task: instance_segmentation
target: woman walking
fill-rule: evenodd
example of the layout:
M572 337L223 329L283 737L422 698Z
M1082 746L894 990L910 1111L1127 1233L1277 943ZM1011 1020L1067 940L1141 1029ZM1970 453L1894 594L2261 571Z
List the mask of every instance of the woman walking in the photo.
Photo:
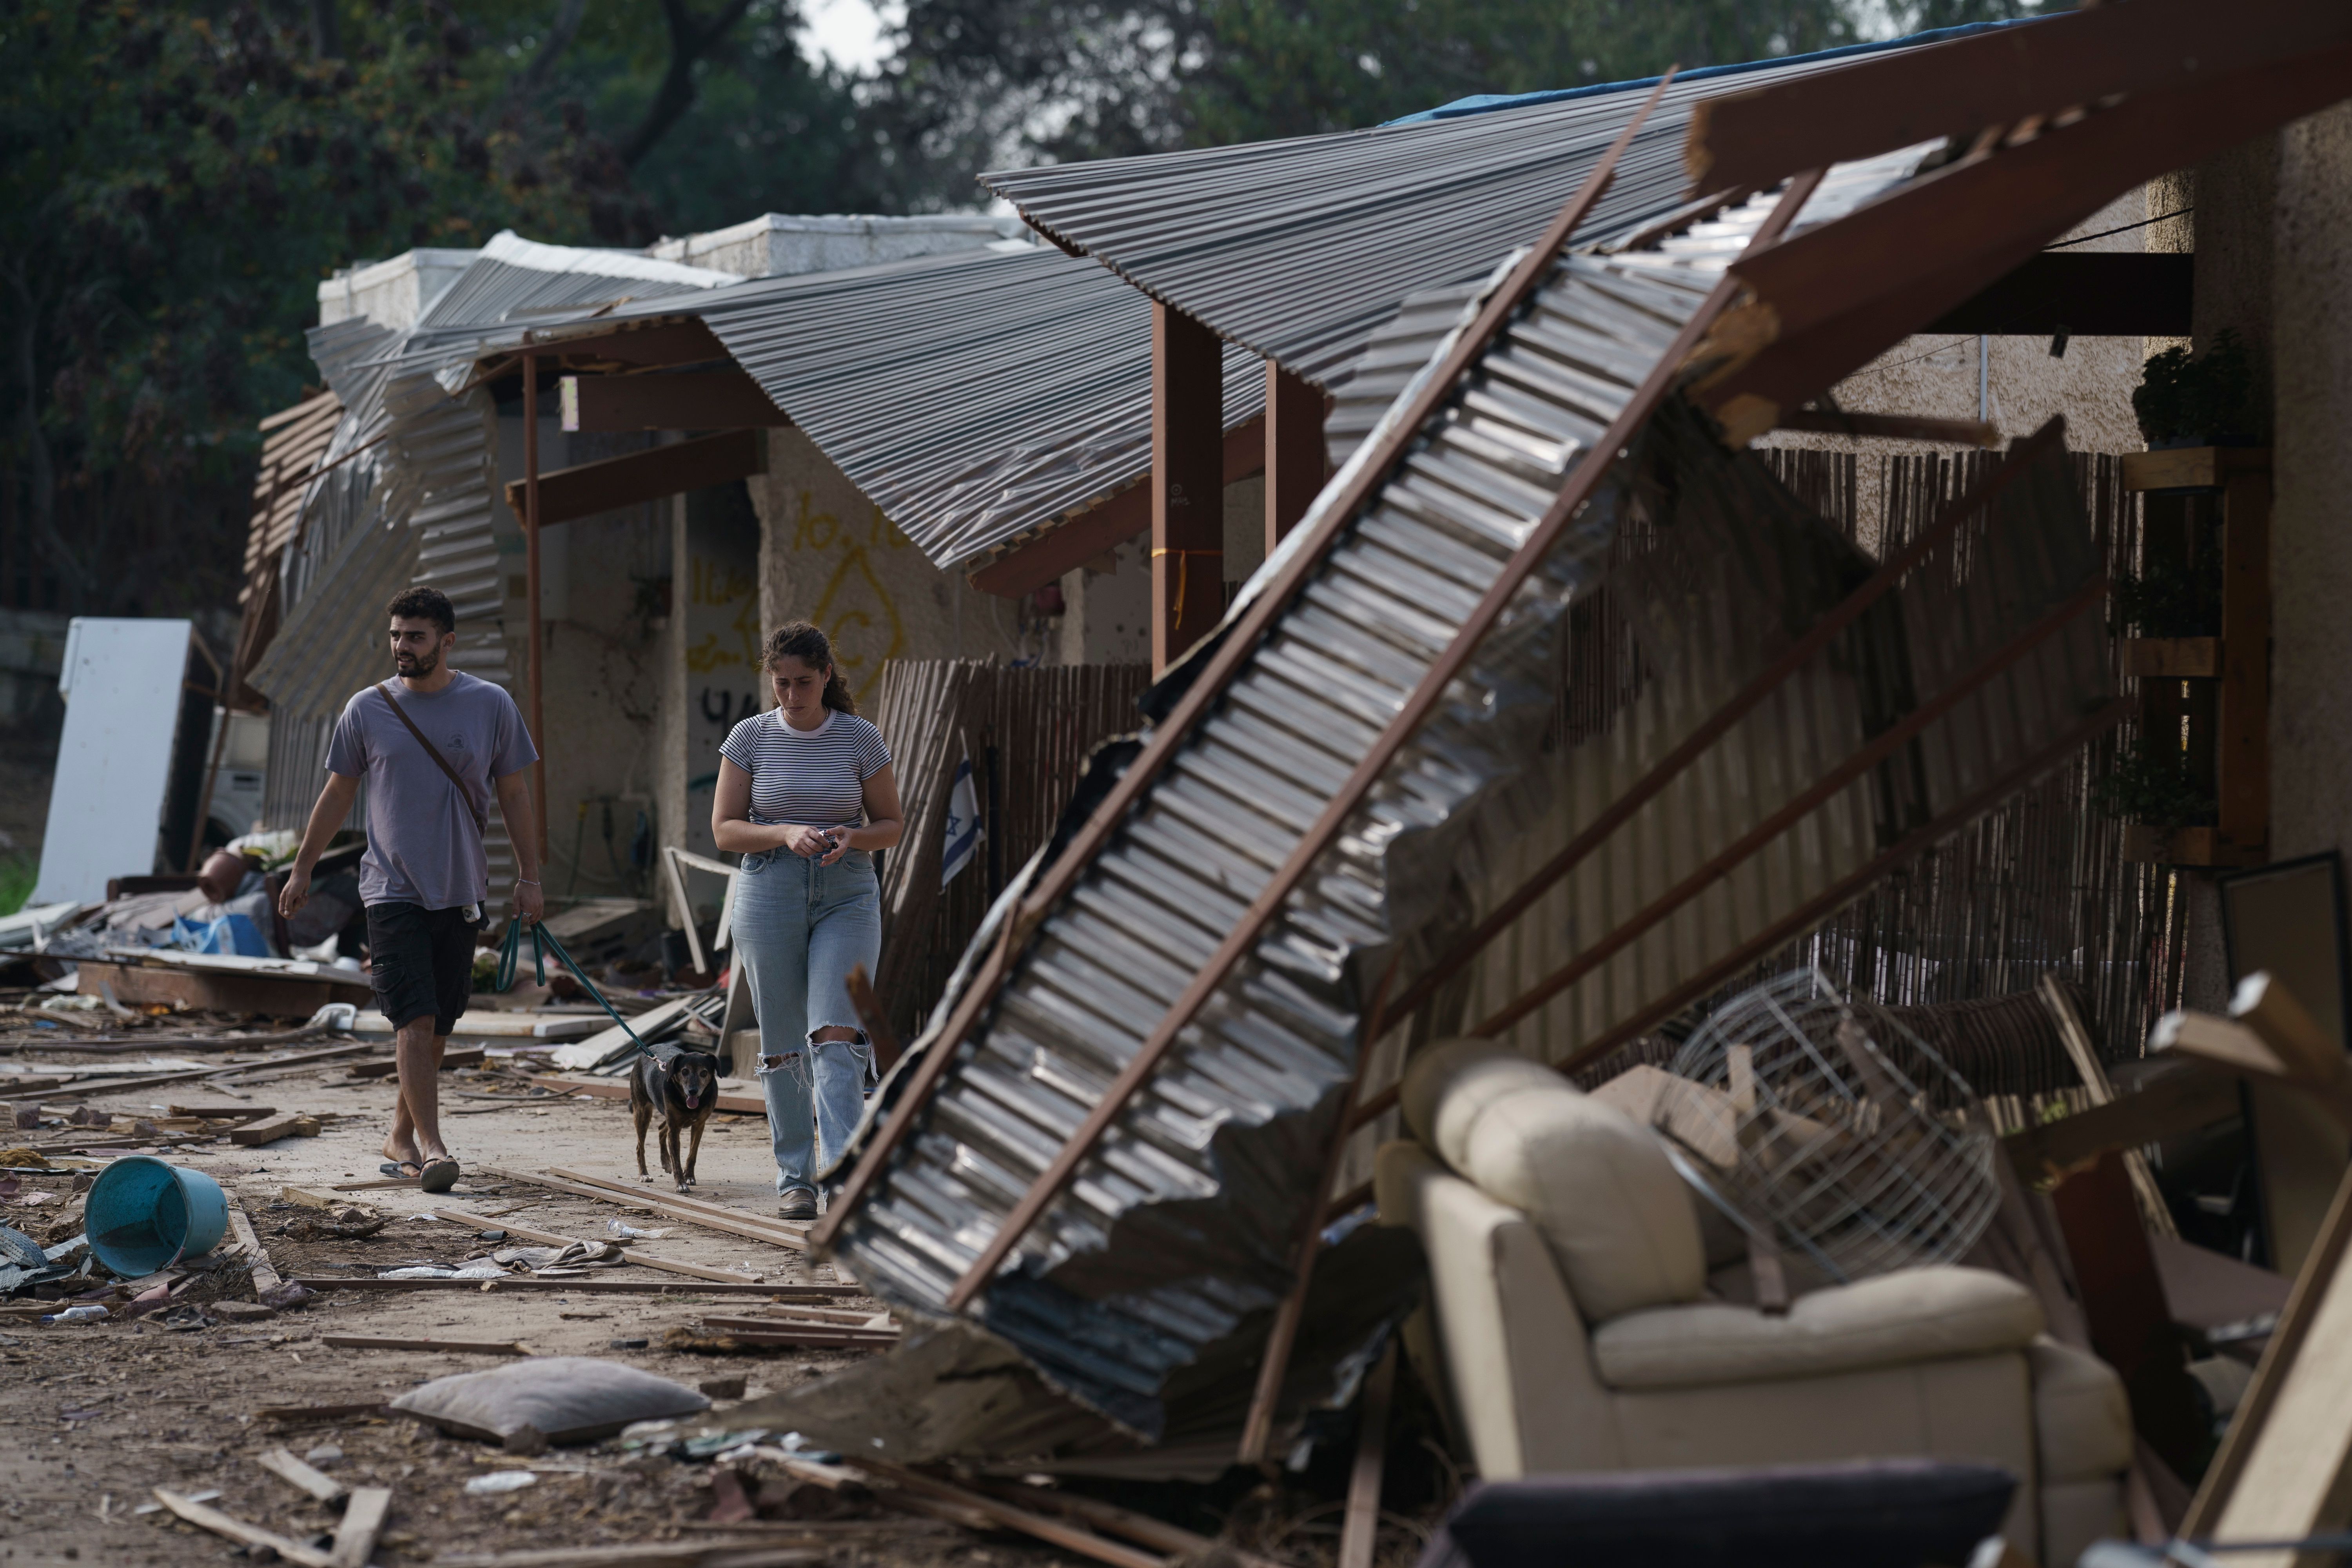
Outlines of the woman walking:
M736 725L724 743L711 824L718 848L741 853L731 921L737 962L745 964L761 1037L761 1079L770 1120L782 1218L814 1220L817 1174L838 1160L858 1122L873 1074L872 1049L846 994L845 977L854 965L877 966L880 934L878 889L870 852L897 846L905 826L888 749L874 725L859 716L822 630L797 621L771 635L763 657L778 706Z

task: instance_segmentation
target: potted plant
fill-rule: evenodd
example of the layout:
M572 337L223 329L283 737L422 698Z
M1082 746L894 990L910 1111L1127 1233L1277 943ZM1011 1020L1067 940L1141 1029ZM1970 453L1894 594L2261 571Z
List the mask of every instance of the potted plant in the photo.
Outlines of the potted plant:
M2253 373L2245 346L2233 331L2222 328L2201 356L2177 346L2145 362L2142 383L2131 395L2135 415L2150 450L2258 445L2253 435Z

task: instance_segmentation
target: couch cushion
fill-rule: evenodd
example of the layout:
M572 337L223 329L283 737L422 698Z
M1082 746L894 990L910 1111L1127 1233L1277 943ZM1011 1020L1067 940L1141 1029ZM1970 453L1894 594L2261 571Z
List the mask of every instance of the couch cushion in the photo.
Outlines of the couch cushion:
M1549 1246L1584 1317L1597 1323L1642 1308L1696 1300L1705 1289L1705 1257L1693 1199L1653 1133L1616 1110L1580 1093L1552 1070L1487 1041L1456 1041L1433 1047L1420 1055L1406 1076L1402 1099L1409 1126L1455 1171L1497 1201L1525 1211Z
M1418 1141L1461 1174L1465 1163L1469 1129L1495 1100L1528 1089L1542 1090L1563 1086L1566 1081L1554 1070L1492 1040L1461 1039L1433 1044L1412 1056L1400 1088L1400 1108L1403 1121Z
M1637 1311L1601 1325L1592 1335L1594 1358L1603 1384L1620 1390L1676 1388L1826 1375L1881 1366L2025 1348L2042 1328L2042 1314L2030 1290L2005 1277L1978 1268L1942 1267L1907 1270L1801 1296L1782 1317L1745 1307L1706 1302Z
M2042 1336L2029 1349L2041 1477L2046 1484L2112 1479L2129 1467L2133 1454L2133 1432L2126 1391L2118 1374L2097 1356Z

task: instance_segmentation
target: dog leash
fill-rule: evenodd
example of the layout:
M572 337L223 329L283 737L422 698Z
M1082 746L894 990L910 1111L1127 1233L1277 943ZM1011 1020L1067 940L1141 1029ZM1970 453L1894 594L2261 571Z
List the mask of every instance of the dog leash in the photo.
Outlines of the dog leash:
M531 924L537 984L546 984L546 960L550 950L584 989L625 1031L640 1053L650 1055L650 1049L565 950L541 921ZM511 989L519 961L523 923L519 915L511 917L501 948L494 988L502 994Z

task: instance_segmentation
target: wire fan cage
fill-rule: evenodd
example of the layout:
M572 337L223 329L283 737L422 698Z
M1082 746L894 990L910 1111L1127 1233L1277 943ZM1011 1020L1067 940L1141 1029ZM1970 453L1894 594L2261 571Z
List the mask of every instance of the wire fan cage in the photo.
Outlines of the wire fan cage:
M1838 1282L1960 1258L1987 1227L1999 1203L1990 1122L1974 1092L1924 1041L1865 998L1846 996L1821 970L1802 969L1735 996L1707 1018L1676 1055L1652 1118L1686 1179L1758 1238L1802 1256Z

